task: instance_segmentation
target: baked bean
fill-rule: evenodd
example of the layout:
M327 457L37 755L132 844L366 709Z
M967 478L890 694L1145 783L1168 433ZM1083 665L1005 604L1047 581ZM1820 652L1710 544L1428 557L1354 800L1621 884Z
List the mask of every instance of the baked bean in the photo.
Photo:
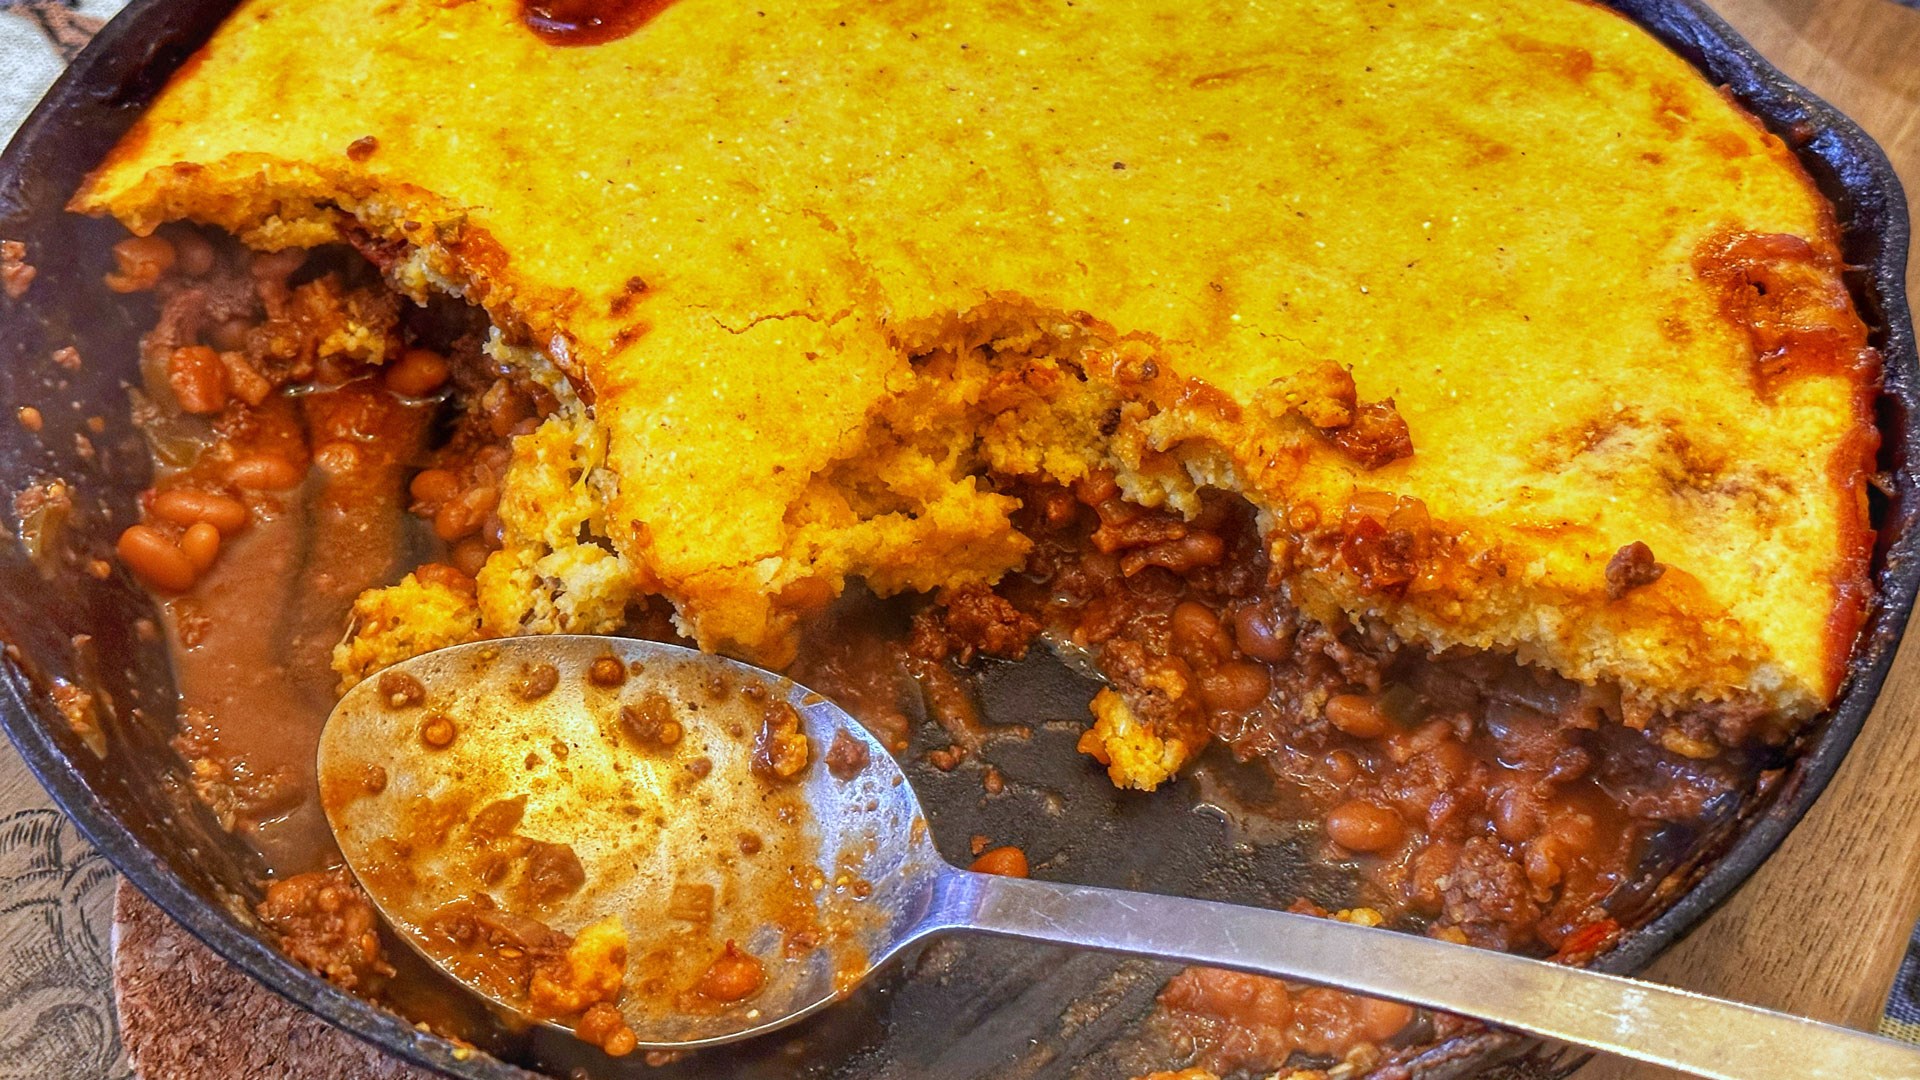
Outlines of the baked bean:
M180 408L189 414L204 415L220 412L228 400L224 369L216 352L207 346L193 345L174 349L167 361L167 381Z
M1523 860L1523 868L1529 883L1540 889L1550 889L1559 883L1562 877L1566 856L1561 843L1554 837L1550 835L1537 838L1527 845Z
M1350 750L1338 749L1327 754L1323 761L1323 770L1328 779L1338 785L1344 786L1355 780L1361 775L1362 769L1358 759Z
M1414 1009L1404 1004L1371 998L1360 998L1360 1035L1369 1042L1380 1043L1393 1037L1411 1023L1415 1015Z
M433 749L443 749L451 745L457 736L457 728L451 718L437 713L426 721L421 730L421 739L426 746Z
M782 607L804 613L816 612L825 609L835 598L835 591L831 582L823 577L809 576L795 579L783 587L777 595L777 601Z
M245 349L249 333L255 324L246 318L230 318L215 324L207 333L207 339L215 348L224 352L236 352Z
M1205 605L1192 601L1183 601L1174 608L1170 620L1170 627L1176 647L1205 649L1216 660L1231 656L1232 643L1214 612Z
M503 379L493 383L481 398L481 408L487 417L490 429L496 437L504 439L513 433L520 423L533 417L534 407L528 396Z
M226 350L218 354L224 371L227 389L231 395L251 406L259 406L272 393L273 385L240 351Z
M625 665L618 657L608 654L597 658L591 663L588 672L589 681L594 685L604 688L613 688L623 685L627 678L627 671Z
M233 535L245 527L249 517L247 507L238 500L216 493L190 488L172 488L154 495L150 509L152 515L163 520L186 527L201 523L210 524L223 535Z
M1268 663L1278 662L1287 658L1291 651L1290 643L1282 637L1273 614L1256 605L1241 609L1234 617L1234 640L1240 651L1248 657Z
M597 1002L584 1013L574 1032L582 1041L598 1046L609 1056L618 1057L631 1053L637 1047L637 1039L617 1008L605 1002Z
M1201 699L1208 709L1216 713L1237 714L1251 711L1265 700L1271 688L1269 670L1259 664L1233 660L1207 671L1199 677L1198 684Z
M1546 781L1556 784L1568 784L1585 776L1595 764L1593 753L1583 746L1567 746L1557 751L1544 777Z
M764 980L764 970L758 959L740 950L733 941L728 941L723 951L702 976L696 986L696 991L702 996L714 1001L729 1002L745 999L758 991Z
M1041 516L1050 528L1062 528L1072 523L1079 513L1079 502L1066 490L1048 488L1033 497L1040 509Z
M216 255L212 244L197 232L183 230L173 234L171 242L175 255L175 265L181 273L197 277L205 275L215 269Z
M1501 838L1514 844L1532 839L1541 829L1541 812L1537 798L1529 791L1517 784L1501 788L1492 803L1492 821Z
M272 455L260 454L243 457L230 464L225 471L225 479L242 489L269 491L287 490L298 486L303 478L303 470L284 458Z
M1444 782L1450 785L1458 785L1467 779L1479 763L1472 753L1449 729L1446 738L1431 745L1428 751L1434 766L1436 775L1442 777Z
M471 489L442 505L434 514L433 525L436 534L443 542L452 543L478 532L497 503L499 491L490 485L482 485Z
M1386 739L1387 755L1397 764L1405 764L1417 757L1429 758L1429 770L1449 784L1465 775L1472 765L1472 755L1457 739L1450 724L1443 720L1433 720L1410 732L1395 732Z
M1481 783L1475 783L1470 790L1449 787L1432 794L1422 816L1429 835L1441 833L1454 819L1466 816L1478 807L1482 800L1478 792Z
M307 259L307 251L297 248L288 248L277 251L253 253L248 268L250 275L261 281L282 281L300 269Z
M112 249L117 271L104 276L104 283L115 292L128 293L152 289L176 261L176 250L164 237L154 236L133 237L115 244Z
M415 568L413 573L417 580L425 584L434 585L470 595L476 592L476 583L472 577L456 567L438 563L427 563Z
M492 550L486 542L478 537L469 537L456 543L448 554L453 566L466 575L477 578L490 555Z
M623 1057L633 1052L637 1047L637 1037L630 1028L622 1024L598 1042L602 1052L611 1057Z
M1405 824L1392 810L1361 800L1351 800L1336 806L1326 817L1326 829L1329 837L1342 847L1358 852L1375 853L1390 850L1398 846L1405 837Z
M1003 846L985 851L969 865L969 869L975 872L1010 877L1025 878L1029 876L1029 862L1023 850L1015 846Z
M183 592L192 587L197 575L193 563L164 533L145 525L133 525L123 532L117 541L116 552L121 562L138 577L150 586L164 591Z
M1329 722L1337 729L1356 738L1369 739L1377 738L1387 733L1393 725L1379 708L1376 700L1367 695L1341 694L1332 696L1325 705L1325 714Z
M1071 489L1076 498L1090 506L1096 506L1114 497L1119 491L1116 475L1105 470L1100 470L1091 473L1072 484Z
M417 474L409 484L409 493L416 502L437 506L450 500L459 494L463 486L460 476L452 470L441 468L429 468Z
M390 390L407 397L424 397L437 391L447 382L450 372L448 362L436 352L422 348L412 348L406 350L399 359L388 365L383 374L383 381Z
M180 544L181 551L193 565L197 573L204 573L213 563L219 554L221 535L218 529L210 523L202 521L190 526L183 535Z

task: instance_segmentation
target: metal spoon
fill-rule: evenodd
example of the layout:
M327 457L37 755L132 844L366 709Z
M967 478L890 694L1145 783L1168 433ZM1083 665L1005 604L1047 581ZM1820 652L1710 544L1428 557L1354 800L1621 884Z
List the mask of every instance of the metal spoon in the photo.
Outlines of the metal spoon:
M757 668L666 644L606 637L550 636L475 643L416 657L354 687L333 710L318 750L323 803L349 865L393 926L428 957L507 1007L542 1018L544 1008L530 1003L523 976L536 959L564 973L556 936L539 945L541 930L572 936L607 916L619 916L629 941L619 1010L639 1047L692 1048L730 1042L778 1029L834 1002L903 949L949 931L983 932L1259 973L1455 1013L1556 1040L1715 1078L1920 1078L1920 1050L1859 1032L1638 981L1332 920L1213 902L980 874L954 868L937 855L915 795L895 761L859 723L823 697ZM500 910L475 912L474 898L484 892ZM794 770L800 731L809 758Z

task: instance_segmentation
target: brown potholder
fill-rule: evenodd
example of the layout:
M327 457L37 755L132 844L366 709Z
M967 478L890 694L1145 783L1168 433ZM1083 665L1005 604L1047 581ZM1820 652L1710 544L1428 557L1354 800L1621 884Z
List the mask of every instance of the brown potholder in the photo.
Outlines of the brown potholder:
M115 996L124 1044L135 1071L144 1080L199 1080L217 1077L244 1077L262 1080L432 1080L432 1074L399 1061L305 1013L214 954L123 880L116 895L112 937Z

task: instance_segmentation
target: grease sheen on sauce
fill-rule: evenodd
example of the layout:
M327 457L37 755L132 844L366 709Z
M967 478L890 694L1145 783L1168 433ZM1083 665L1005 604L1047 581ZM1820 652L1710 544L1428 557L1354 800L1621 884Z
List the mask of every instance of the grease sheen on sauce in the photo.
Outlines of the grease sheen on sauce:
M522 22L534 33L549 44L564 46L584 46L601 44L622 38L634 32L670 5L674 0L522 0Z

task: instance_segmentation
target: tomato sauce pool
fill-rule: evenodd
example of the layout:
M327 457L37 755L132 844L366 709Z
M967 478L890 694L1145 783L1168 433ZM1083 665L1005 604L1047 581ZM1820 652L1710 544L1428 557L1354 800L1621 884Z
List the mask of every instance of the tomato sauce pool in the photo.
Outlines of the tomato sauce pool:
M564 46L587 46L601 44L622 38L634 32L670 5L674 0L523 0L521 21L534 33L549 44Z

